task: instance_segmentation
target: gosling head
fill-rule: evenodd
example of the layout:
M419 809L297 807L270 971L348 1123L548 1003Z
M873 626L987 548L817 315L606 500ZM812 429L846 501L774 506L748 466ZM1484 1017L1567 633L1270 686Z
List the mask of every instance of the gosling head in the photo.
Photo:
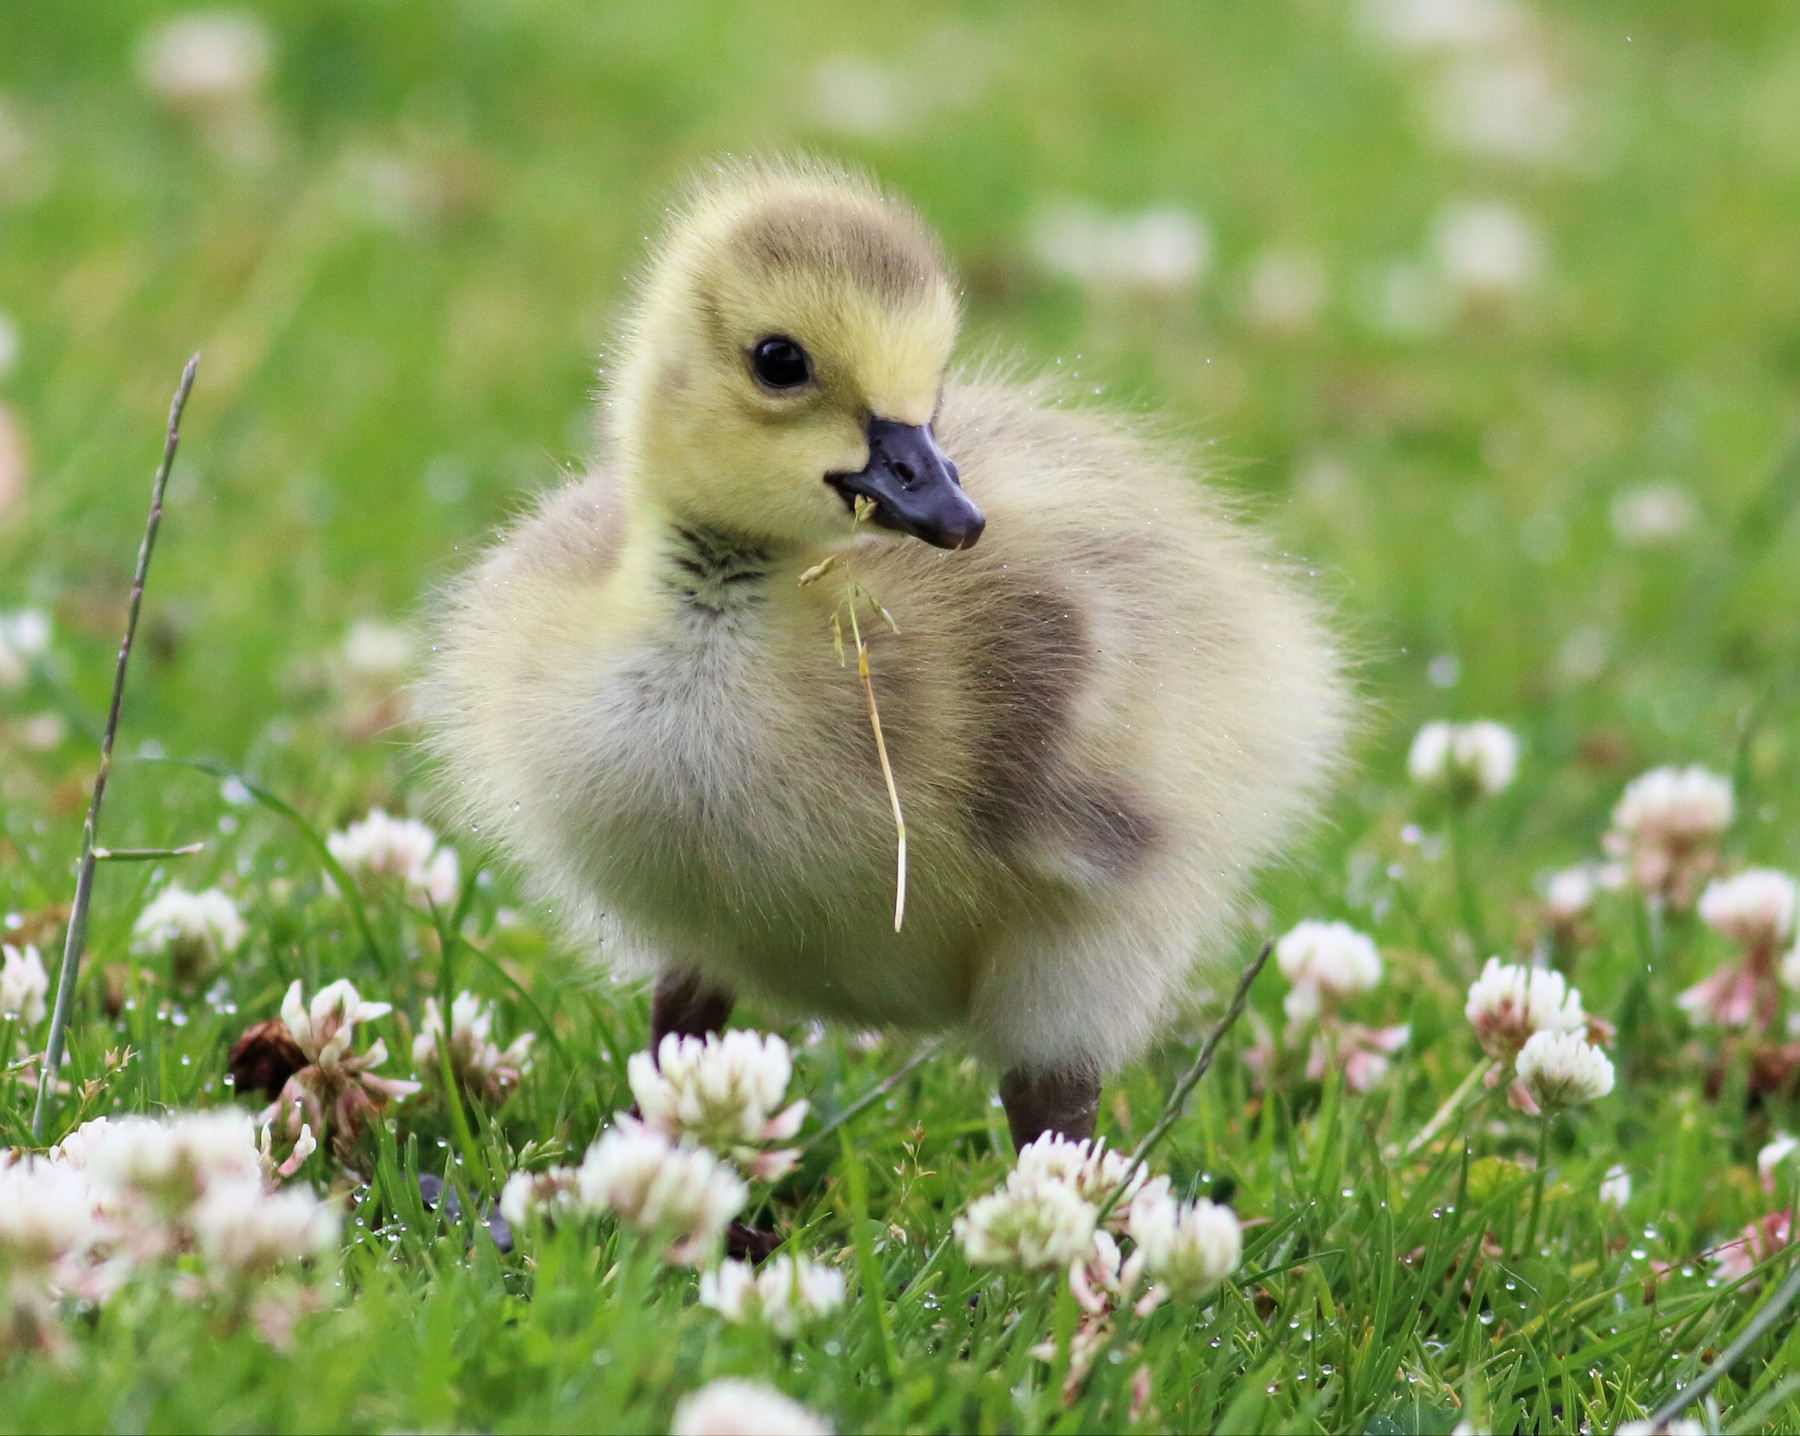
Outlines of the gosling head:
M733 171L701 190L675 220L645 279L611 404L612 429L634 496L677 519L777 544L829 545L846 537L859 499L875 524L944 548L969 548L983 532L984 516L961 489L956 466L939 446L932 427L959 324L956 294L936 239L912 210L865 181L825 168L762 168Z

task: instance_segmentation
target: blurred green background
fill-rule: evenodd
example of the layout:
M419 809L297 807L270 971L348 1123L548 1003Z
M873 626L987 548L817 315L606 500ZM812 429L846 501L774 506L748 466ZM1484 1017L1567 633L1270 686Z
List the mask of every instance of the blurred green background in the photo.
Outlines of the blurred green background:
M590 398L633 266L673 186L710 156L801 148L870 166L940 226L968 287L967 350L1076 369L1105 403L1161 412L1338 597L1373 701L1365 760L1391 776L1405 734L1423 717L1493 715L1521 727L1533 752L1506 819L1575 858L1623 780L1653 760L1738 757L1763 858L1793 857L1793 685L1800 624L1800 463L1789 457L1800 376L1800 8L1783 1L1243 0L1115 5L563 3L283 0L226 11L14 0L0 8L1 607L46 609L58 634L42 687L1 699L8 832L57 888L116 633L168 394L189 351L205 353L150 596L147 659L134 674L126 742L212 755L296 780L327 811L407 779L402 744L346 745L315 680L354 619L411 621L491 525L587 455ZM134 780L121 822L155 828L155 798Z

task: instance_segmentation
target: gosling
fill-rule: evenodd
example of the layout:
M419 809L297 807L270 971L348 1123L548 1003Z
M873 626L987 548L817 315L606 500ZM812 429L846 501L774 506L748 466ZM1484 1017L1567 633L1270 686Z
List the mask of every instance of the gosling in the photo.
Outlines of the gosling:
M433 744L458 816L495 840L577 935L597 942L613 969L653 975L652 1038L719 1030L740 994L855 1026L958 1029L996 1069L1013 1139L1092 1137L1103 1080L1180 1010L1195 965L1220 959L1255 870L1278 854L1317 805L1342 750L1351 701L1322 607L1170 449L1122 418L1060 402L1054 386L952 371L959 292L937 240L913 209L863 178L811 162L733 167L695 188L652 253L601 412L607 452L584 477L550 494L449 591L423 696ZM895 930L897 830L887 775L905 814L904 922ZM867 689L852 644L866 643ZM872 689L888 770L871 722Z

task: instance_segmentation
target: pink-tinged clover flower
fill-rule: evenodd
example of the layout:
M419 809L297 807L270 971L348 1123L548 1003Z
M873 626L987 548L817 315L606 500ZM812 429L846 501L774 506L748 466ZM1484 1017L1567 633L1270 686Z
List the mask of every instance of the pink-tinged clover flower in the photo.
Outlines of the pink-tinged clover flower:
M673 1034L665 1036L656 1053L640 1052L628 1059L628 1078L643 1124L669 1137L688 1139L729 1156L755 1178L770 1180L791 1170L799 1154L793 1149L768 1150L768 1145L795 1137L810 1105L803 1099L782 1108L792 1073L792 1057L786 1042L777 1035L735 1030L702 1038Z

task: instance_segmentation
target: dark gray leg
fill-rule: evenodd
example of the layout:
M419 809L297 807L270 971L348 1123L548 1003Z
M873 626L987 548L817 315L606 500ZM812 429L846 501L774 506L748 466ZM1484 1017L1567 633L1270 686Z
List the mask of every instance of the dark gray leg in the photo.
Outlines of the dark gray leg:
M1022 1148L1047 1131L1071 1140L1089 1140L1094 1136L1101 1090L1099 1074L1084 1065L1044 1071L1015 1068L1005 1074L1000 1085L1000 1093L1016 1148Z
M660 975L653 992L650 1041L652 1054L657 1051L664 1036L671 1034L701 1037L722 1031L735 1005L734 995L726 989L709 984L695 972L671 970Z

